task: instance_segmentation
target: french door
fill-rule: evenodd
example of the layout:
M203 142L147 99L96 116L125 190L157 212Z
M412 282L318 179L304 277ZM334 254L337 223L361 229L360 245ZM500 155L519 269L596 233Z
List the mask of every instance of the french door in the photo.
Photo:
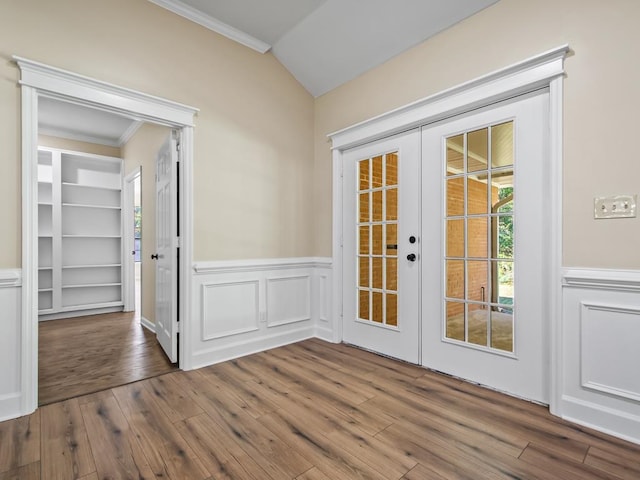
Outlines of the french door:
M343 337L346 342L540 402L548 402L547 377L548 350L543 340L545 329L542 265L545 241L543 218L547 205L545 193L545 163L548 93L538 92L347 151L343 157L343 249L344 257Z
M545 332L543 276L545 233L542 225L545 206L546 137L548 94L541 92L422 129L422 216L423 220L422 265L423 296L422 323L422 365L529 399L548 403L546 360L550 357L543 339Z
M413 363L420 363L419 313L420 293L420 242L420 130L411 131L348 151L343 158L344 217L343 234L344 263L343 338L345 342Z

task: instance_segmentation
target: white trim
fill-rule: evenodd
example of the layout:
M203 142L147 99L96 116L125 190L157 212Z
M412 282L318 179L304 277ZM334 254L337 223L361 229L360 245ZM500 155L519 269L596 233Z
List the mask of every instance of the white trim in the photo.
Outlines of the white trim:
M22 223L22 278L21 339L21 411L23 415L33 412L37 407L38 375L38 365L37 361L38 349L38 247L37 239L38 229L37 199L38 123L38 89L23 85L21 89L22 95Z
M87 134L69 132L68 130L61 128L43 126L39 126L39 134L76 141L84 142L117 148L122 147L118 140L114 140Z
M610 313L619 313L640 316L640 308L622 304L608 304L600 302L580 301L580 314L579 318L580 326L580 350L582 357L580 360L580 383L582 387L614 396L629 399L635 402L640 402L640 393L603 384L589 380L586 366L587 348L585 343L587 339L586 325L588 310ZM602 362L603 358L598 358L598 362ZM626 364L632 364L635 362L627 362ZM611 365L614 369L617 365Z
M92 106L116 113L131 112L136 118L172 126L193 126L194 116L200 109L171 101L81 75L14 55L13 60L19 65L21 72L20 85L32 87L42 94L52 98L73 98L75 104Z
M640 416L592 402L568 395L563 395L562 400L565 405L566 414L562 416L564 420L587 427L592 429L633 443L640 444L640 436L638 433L638 427L640 424ZM585 417L591 420L586 422Z
M332 142L332 149L344 150L443 119L544 87L549 86L553 79L562 76L564 72L563 61L569 49L568 45L564 45L515 64L438 93L328 135Z
M122 284L124 312L135 311L135 263L133 255L131 253L135 248L134 216L135 194L135 180L141 177L141 167L138 166L124 177L122 193L123 238L122 247Z
M263 54L267 52L271 49L271 45L256 38L221 21L194 8L178 0L149 0L149 1L174 13L228 38Z
M20 269L0 269L0 288L13 287L20 287L22 284L22 277Z
M192 177L193 154L193 121L198 109L97 80L19 57L13 56L21 71L22 111L22 270L23 277L22 302L21 359L21 415L29 414L37 408L37 373L38 343L37 278L38 252L36 239L37 225L37 180L36 176L38 120L38 96L42 95L88 105L101 110L114 112L130 117L176 128L181 130L182 157L180 164L181 171L180 228L182 235L180 278L180 318L185 319L181 326L180 345L180 368L189 369L191 361L189 333L192 326L185 320L190 318L192 281L191 270L193 246Z
M269 259L226 260L222 261L198 262L193 265L193 269L196 274L225 273L250 272L270 270L282 270L303 268L324 267L331 267L331 258L323 257L297 257L295 258Z
M140 316L140 325L145 328L149 331L154 334L156 333L155 324L143 316Z
M120 147L124 146L135 134L143 124L143 122L136 120L130 125L120 137L117 142L117 146Z
M591 288L601 290L612 290L619 291L636 292L640 293L640 271L635 270L585 269L565 269L563 272L563 287L570 288Z
M564 60L569 50L568 45L563 45L523 61L462 84L328 135L332 142L333 230L332 252L333 264L333 341L338 342L342 340L342 290L343 262L342 242L343 234L342 161L344 152L348 149L390 136L397 133L425 125L545 87L549 87L549 138L548 153L550 173L549 200L554 205L562 205L563 125L562 115ZM550 237L548 248L549 256L545 271L547 282L547 316L550 320L550 328L545 332L550 341L550 412L561 416L562 370L563 349L562 338L562 289L561 276L562 254L562 209L550 207L551 215L549 219Z

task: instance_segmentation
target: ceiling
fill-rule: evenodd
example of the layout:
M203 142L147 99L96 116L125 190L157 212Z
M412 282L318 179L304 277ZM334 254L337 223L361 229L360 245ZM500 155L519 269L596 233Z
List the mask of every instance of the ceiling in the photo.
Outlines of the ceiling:
M141 122L130 118L84 106L72 103L45 97L39 97L38 104L38 129L40 134L116 147L121 147L130 139L140 126Z
M262 53L272 51L275 56L315 98L358 76L428 38L489 6L499 0L259 0L148 0L154 3Z
M154 3L261 53L271 52L315 98L358 76L428 38L494 3L499 0L155 0L148 0ZM39 102L39 130L41 134L117 147L124 145L140 126L140 122L108 112L49 98L41 98Z

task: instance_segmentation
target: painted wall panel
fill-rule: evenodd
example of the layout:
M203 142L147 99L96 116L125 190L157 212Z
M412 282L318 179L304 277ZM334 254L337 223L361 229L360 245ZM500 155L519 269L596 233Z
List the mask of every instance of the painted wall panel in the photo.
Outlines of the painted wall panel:
M0 319L0 421L20 415L21 399L21 373L20 369L21 355L20 338L21 326L20 322L21 302L20 270L0 270Z
M311 279L309 275L298 276L269 278L266 279L267 305L267 327L273 327L302 321L311 320Z
M640 365L640 306L626 306L611 304L582 302L580 316L581 324L581 378L583 387L640 402L640 376L636 368Z
M204 342L227 336L251 332L258 329L259 315L259 284L257 280L220 283L205 283L201 285L202 307L202 334L201 338Z

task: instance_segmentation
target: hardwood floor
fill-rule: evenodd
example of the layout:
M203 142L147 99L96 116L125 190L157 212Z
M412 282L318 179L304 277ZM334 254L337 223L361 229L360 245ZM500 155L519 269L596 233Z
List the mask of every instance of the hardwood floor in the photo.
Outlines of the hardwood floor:
M640 447L552 417L547 409L416 367L349 347L310 340L194 371L180 371L42 407L32 415L0 424L0 480L15 479L248 479L260 480L423 479L640 479Z
M140 325L138 317L133 313L114 313L42 322L39 325L39 383L38 392L40 405L75 397L174 371L177 368L168 361L154 335Z

